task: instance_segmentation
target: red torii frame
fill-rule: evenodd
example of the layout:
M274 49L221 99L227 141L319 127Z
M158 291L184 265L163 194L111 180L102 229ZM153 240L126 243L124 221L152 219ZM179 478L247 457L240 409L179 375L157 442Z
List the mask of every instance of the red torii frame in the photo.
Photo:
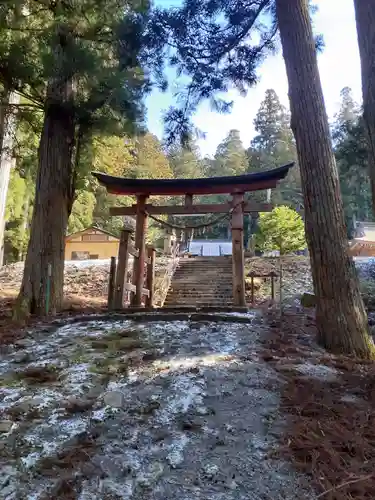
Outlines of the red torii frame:
M285 178L294 162L271 170L244 175L194 179L131 179L111 176L101 173L93 172L94 177L106 188L108 193L120 195L131 195L136 197L137 203L129 207L113 207L110 211L111 215L136 215L135 246L138 251L138 256L134 258L133 275L135 290L131 304L136 307L141 306L142 301L144 276L143 272L146 257L145 236L147 225L147 214L177 214L192 215L212 213L226 213L231 209L233 278L233 302L235 306L245 306L245 284L244 261L243 228L243 219L244 213L272 210L271 204L258 204L244 201L244 193L248 192L275 188L280 180ZM231 202L222 204L209 204L193 205L193 195L212 194L223 194L224 192L232 195ZM154 206L146 203L148 197L155 195L185 196L185 204L177 206ZM124 254L120 241L119 258ZM119 262L120 268L124 267Z

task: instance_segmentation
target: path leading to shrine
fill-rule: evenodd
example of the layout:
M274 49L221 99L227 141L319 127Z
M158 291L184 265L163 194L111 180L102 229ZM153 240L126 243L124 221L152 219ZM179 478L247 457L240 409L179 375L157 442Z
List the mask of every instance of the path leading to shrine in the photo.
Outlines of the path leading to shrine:
M260 312L244 314L230 313L221 322L219 316L207 316L204 320L182 315L178 321L157 320L143 322L142 318L94 321L51 326L35 330L12 346L4 347L0 360L1 381L0 400L0 497L34 500L51 498L88 500L119 499L188 500L309 499L314 498L303 476L298 476L285 461L268 458L286 424L278 409L282 378L261 358L262 342L268 329Z

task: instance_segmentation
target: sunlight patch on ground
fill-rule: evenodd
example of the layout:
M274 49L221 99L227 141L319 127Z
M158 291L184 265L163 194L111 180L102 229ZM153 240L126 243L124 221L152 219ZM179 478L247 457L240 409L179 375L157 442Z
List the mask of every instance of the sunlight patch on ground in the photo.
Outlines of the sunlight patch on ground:
M9 377L9 383L0 389L0 420L12 423L8 431L0 433L3 449L15 439L19 440L16 458L9 447L7 460L0 459L0 466L8 466L6 489L0 489L0 497L17 491L24 499L37 500L51 494L60 477L47 468L62 454L77 451L81 462L87 462L85 475L81 477L79 470L86 464L74 465L71 476L80 478L81 489L77 499L90 500L117 497L127 500L141 500L144 491L151 488L157 500L175 498L177 494L169 492L184 470L187 459L192 465L200 459L199 444L201 438L219 440L221 433L210 420L215 411L206 402L213 398L224 401L242 386L245 391L240 399L246 398L263 408L263 400L256 391L246 388L246 384L256 384L259 377L256 367L256 331L251 324L184 321L139 323L126 320L122 321L94 321L65 325L53 331L37 332L13 346L9 346L0 358L5 376ZM56 370L56 377L51 381L28 379L25 374L31 366ZM244 370L239 339L249 355L254 354L254 362L248 362L252 374L232 385L237 373ZM225 432L236 438L236 425L240 425L241 419ZM123 339L136 339L135 348L128 349ZM215 498L204 492L202 499ZM198 492L198 486L192 486L194 491Z

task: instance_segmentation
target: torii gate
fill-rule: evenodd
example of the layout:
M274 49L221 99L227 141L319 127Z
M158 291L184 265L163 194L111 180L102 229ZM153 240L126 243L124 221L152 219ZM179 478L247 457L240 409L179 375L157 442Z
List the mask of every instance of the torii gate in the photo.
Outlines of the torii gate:
M267 171L235 176L230 176L194 179L135 179L116 177L93 171L93 176L106 188L108 193L120 195L131 195L136 197L137 203L129 207L110 207L110 216L136 216L135 243L137 254L134 260L133 276L135 292L132 302L132 306L139 307L142 303L144 276L144 266L146 258L145 236L147 227L147 215L194 215L231 213L233 277L233 302L235 306L245 306L245 281L243 231L244 225L243 216L248 213L272 211L272 206L268 203L257 203L250 201L244 201L244 194L248 192L275 188L280 180L284 179L295 162L292 162L283 166ZM185 204L173 206L159 206L146 203L148 198L155 195L172 196L185 196ZM211 194L228 194L232 196L228 202L217 204L193 204L193 195L209 195ZM119 259L125 259L126 251L120 247L126 244L121 237L119 253ZM119 268L126 269L125 262L118 262ZM120 279L125 280L125 276Z

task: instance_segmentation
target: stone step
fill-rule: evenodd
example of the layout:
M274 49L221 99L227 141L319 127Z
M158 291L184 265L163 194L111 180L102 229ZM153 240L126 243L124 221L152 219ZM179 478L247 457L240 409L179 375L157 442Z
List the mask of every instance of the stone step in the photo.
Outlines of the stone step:
M232 275L232 271L230 270L225 270L217 267L213 268L201 267L203 268L194 268L188 269L180 268L176 269L175 274L174 272L175 275L182 274L186 274L190 273L197 274L201 272L207 272L218 275L218 270L219 270L225 274L228 275Z
M206 272L212 274L217 275L219 270L226 275L231 276L232 276L232 270L227 270L215 267L216 268L206 268L208 267L197 268L193 267L195 268L177 268L174 274L175 276L178 275L197 274L201 273L202 272Z
M232 279L227 278L223 278L217 281L213 276L206 280L202 274L200 277L192 277L184 279L183 277L179 277L179 279L174 279L171 281L179 286L182 284L205 287L210 286L214 286L218 287L223 286L230 286L232 283Z
M178 304L169 304L165 303L165 307L192 307L197 308L208 307L212 308L219 307L223 308L224 307L231 307L232 303L222 302L210 302L206 304L205 304L201 302L192 302L188 304L182 303L182 302Z
M206 266L210 267L219 266L224 268L228 268L232 266L232 261L221 262L215 261L189 261L181 262L181 260L178 264L178 267L189 267L198 266L196 267Z
M199 257L180 259L179 265L175 271L164 305L168 307L190 306L197 307L229 307L233 304L232 285L232 257L204 257Z
M170 292L172 293L168 293L167 297L178 297L183 298L183 297L187 298L194 297L202 298L203 299L207 297L212 297L225 298L232 297L232 294L228 292L229 293L218 292L220 293L186 293L180 292L182 293Z
M207 294L211 295L220 294L232 294L232 287L223 288L213 287L215 288L186 287L180 287L174 286L169 289L168 293L189 294L199 294L203 295Z
M219 279L223 276L228 277L232 277L232 272L228 272L219 268L213 269L209 269L203 268L198 270L194 269L190 270L176 270L174 274L174 277L179 276L185 277L194 276L196 277L201 275L202 273L209 274L213 276L215 276Z
M164 306L165 307L216 307L214 306L221 307L229 307L233 304L232 303L231 301L217 301L203 302L199 301L183 302L185 301L177 302L171 302L165 301Z
M204 279L202 274L199 278L190 277L189 279L184 279L182 276L178 279L173 279L172 282L178 286L183 285L199 287L228 287L232 285L232 279L222 278L224 279L217 280L213 277L210 276L210 279Z
M194 282L186 283L181 281L181 283L175 282L170 288L170 290L185 290L190 291L188 290L202 291L207 290L211 292L215 290L231 290L233 289L231 281L228 281L219 285L216 283L202 285L202 284L198 282Z

